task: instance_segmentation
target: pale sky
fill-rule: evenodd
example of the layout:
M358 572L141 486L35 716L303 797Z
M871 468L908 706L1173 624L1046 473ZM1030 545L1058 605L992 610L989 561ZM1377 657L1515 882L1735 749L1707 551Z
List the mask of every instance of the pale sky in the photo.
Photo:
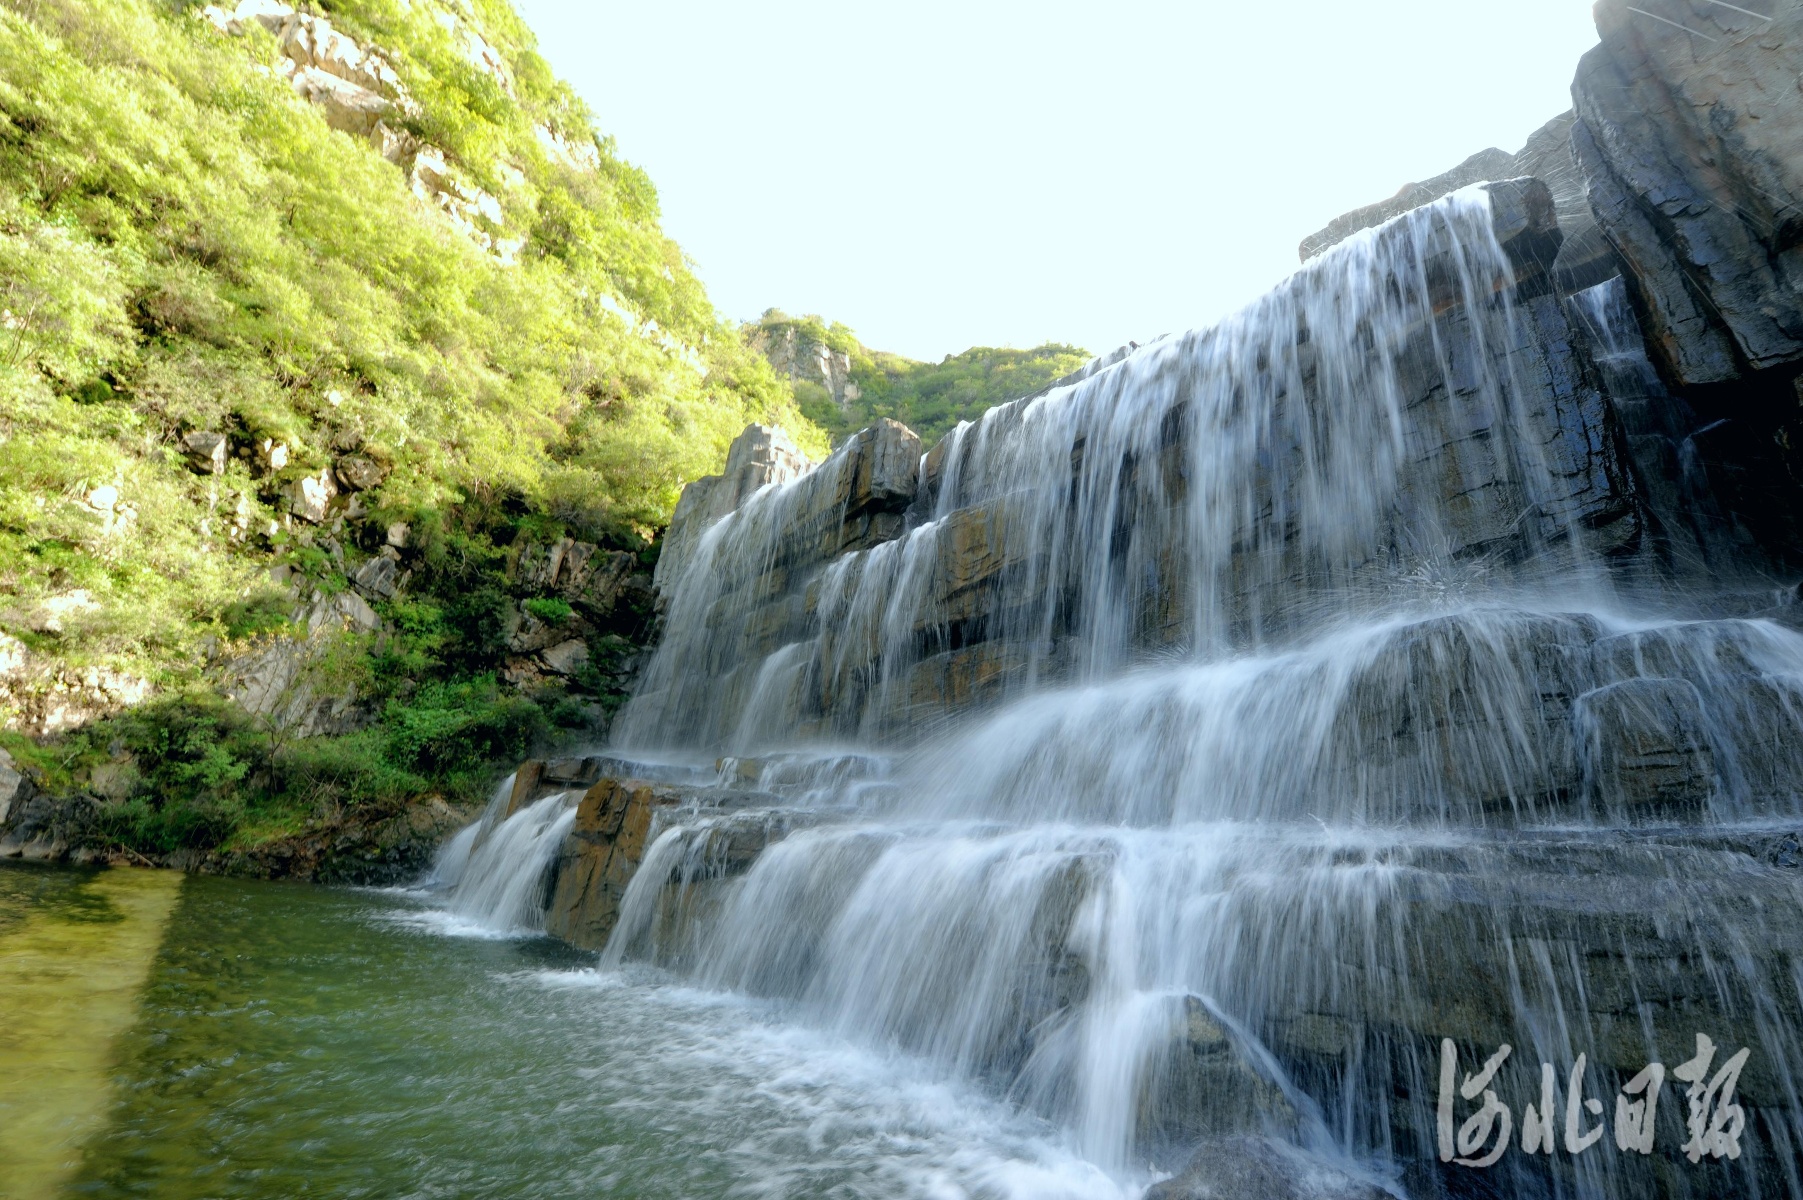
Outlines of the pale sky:
M1579 56L1596 41L1588 0L1298 0L1288 3L911 0L903 5L816 0L516 0L555 69L583 95L626 158L647 170L660 192L665 229L684 246L723 315L748 320L772 306L844 321L869 345L931 360L976 344L1022 346L1066 340L1094 351L1208 323L1266 290L1296 268L1296 243L1343 211L1379 200L1492 144L1515 152L1535 128L1570 106L1569 85Z

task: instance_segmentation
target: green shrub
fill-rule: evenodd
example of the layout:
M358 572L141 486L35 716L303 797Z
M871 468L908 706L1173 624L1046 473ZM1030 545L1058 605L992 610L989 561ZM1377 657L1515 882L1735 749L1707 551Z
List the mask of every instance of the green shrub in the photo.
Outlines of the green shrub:
M568 603L560 598L552 597L536 597L525 600L522 604L523 609L532 616L548 624L556 625L564 623L570 618L574 611Z

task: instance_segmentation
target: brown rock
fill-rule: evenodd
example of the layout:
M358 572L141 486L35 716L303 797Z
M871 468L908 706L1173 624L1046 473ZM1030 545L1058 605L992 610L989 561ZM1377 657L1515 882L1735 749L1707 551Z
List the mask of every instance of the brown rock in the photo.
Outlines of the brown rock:
M515 773L514 785L505 809L501 816L503 822L525 807L540 794L540 785L547 765L541 760L528 760L520 764Z
M681 802L679 791L638 780L603 779L588 790L579 802L575 821L561 851L546 919L546 931L582 949L603 948L618 918L620 903L646 849L655 809Z

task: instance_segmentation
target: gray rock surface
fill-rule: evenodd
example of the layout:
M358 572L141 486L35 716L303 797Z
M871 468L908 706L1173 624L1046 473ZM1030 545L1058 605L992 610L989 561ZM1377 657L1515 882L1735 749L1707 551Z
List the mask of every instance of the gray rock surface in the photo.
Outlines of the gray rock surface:
M861 397L861 391L852 377L851 356L846 351L838 350L807 334L793 324L779 324L771 327L753 326L747 330L751 345L766 357L776 371L796 382L811 382L825 388L833 402L842 410L848 410L851 403Z
M1613 683L1580 696L1575 704L1578 726L1584 732L1589 781L1598 803L1633 816L1700 816L1714 790L1717 772L1716 755L1707 730L1701 693L1689 680L1644 677Z
M379 555L365 562L352 577L353 585L366 595L383 599L390 598L396 595L399 576L398 564L392 559Z
M323 469L316 475L308 475L294 481L288 488L288 508L292 515L313 524L323 524L326 519L331 502L338 495L338 488L329 469Z
M335 474L338 481L343 487L351 491L361 491L379 487L385 476L385 472L379 464L366 457L351 455L340 458L335 465Z
M0 828L8 823L9 814L17 807L22 807L33 795L33 786L29 777L18 769L10 754L0 748Z
M1298 253L1304 262L1359 231L1371 227L1472 184L1524 177L1536 177L1547 185L1554 205L1558 225L1568 242L1578 242L1566 268L1576 281L1597 273L1599 268L1589 260L1608 254L1608 246L1597 247L1592 240L1594 222L1589 206L1584 175L1573 153L1572 140L1575 112L1558 115L1529 137L1522 150L1513 155L1495 148L1483 150L1449 171L1425 181L1407 184L1392 198L1342 215L1302 242ZM1599 282L1615 272L1612 258L1603 273L1588 282Z
M1573 89L1580 123L1574 137L1599 225L1629 265L1650 341L1673 378L1683 384L1708 384L1803 360L1803 228L1797 220L1803 187L1803 11L1784 5L1763 17L1764 0L1733 6L1697 0L1602 0L1595 9L1601 44L1583 57Z
M200 473L218 475L224 472L229 448L227 438L222 434L214 431L198 430L184 435L180 443L183 455L189 466Z
M666 594L687 565L695 547L706 530L735 509L762 486L796 479L810 467L807 459L779 427L752 424L731 445L724 473L696 480L685 487L667 529L654 578L655 586Z

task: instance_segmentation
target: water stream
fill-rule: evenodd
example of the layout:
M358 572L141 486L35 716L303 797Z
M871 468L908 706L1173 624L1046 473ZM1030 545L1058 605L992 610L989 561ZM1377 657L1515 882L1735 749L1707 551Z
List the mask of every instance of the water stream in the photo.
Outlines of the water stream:
M1777 604L1776 588L1657 538L1653 509L1610 499L1629 473L1618 421L1532 347L1587 322L1599 373L1634 374L1618 296L1520 299L1483 190L1474 188L1342 244L1231 320L1141 349L1105 371L957 429L900 538L838 557L805 587L806 617L772 647L772 604L810 500L808 480L767 488L708 532L672 592L664 641L620 727L616 753L680 750L745 758L818 746L890 755L881 787L819 789L778 806L810 813L743 872L710 868L705 849L726 817L671 813L628 894L604 966L652 963L719 995L769 998L801 1026L916 1059L1062 1129L1087 1161L1127 1184L1226 1134L1273 1139L1398 1193L1592 1197L1802 1195L1803 895L1794 861L1803 774L1803 637L1786 618L1732 616ZM1736 1156L1676 1157L1690 1129L1679 1085L1668 1082L1651 1126L1663 1158L1611 1143L1548 1154L1522 1141L1545 1074L1580 1127L1649 1062L1678 1070L1701 1035L1750 1054L1738 1086L1749 1107ZM1453 1039L1462 1081L1505 1041L1514 1055L1497 1079L1516 1132L1484 1176L1435 1152L1443 1039ZM922 706L921 670L958 653L985 655L1005 682L986 706ZM1003 562L981 604L946 586L947 563Z
M1622 334L1620 297L1520 295L1485 192L1473 189L1350 240L1229 321L1146 347L1076 382L961 427L921 469L922 489L901 536L808 567L792 544L811 512L810 478L767 488L705 534L670 596L664 639L608 753L715 798L661 809L600 961L540 939L550 869L575 818L576 793L552 794L510 813L511 780L416 893L337 893L191 880L125 1051L122 1099L77 1176L81 1195L398 1195L1133 1198L1171 1172L1256 1151L1306 1168L1286 1196L1803 1198L1803 636L1772 585L1721 557L1696 494L1636 501L1620 427L1583 372L1545 348L1588 328L1595 373L1652 386ZM1709 1075L1736 1065L1733 1148L1688 1157L1685 1071ZM921 687L966 666L987 672L982 696ZM1637 436L1683 438L1645 412ZM1506 1042L1497 1073L1458 1092ZM1699 1033L1723 1052L1699 1069Z

